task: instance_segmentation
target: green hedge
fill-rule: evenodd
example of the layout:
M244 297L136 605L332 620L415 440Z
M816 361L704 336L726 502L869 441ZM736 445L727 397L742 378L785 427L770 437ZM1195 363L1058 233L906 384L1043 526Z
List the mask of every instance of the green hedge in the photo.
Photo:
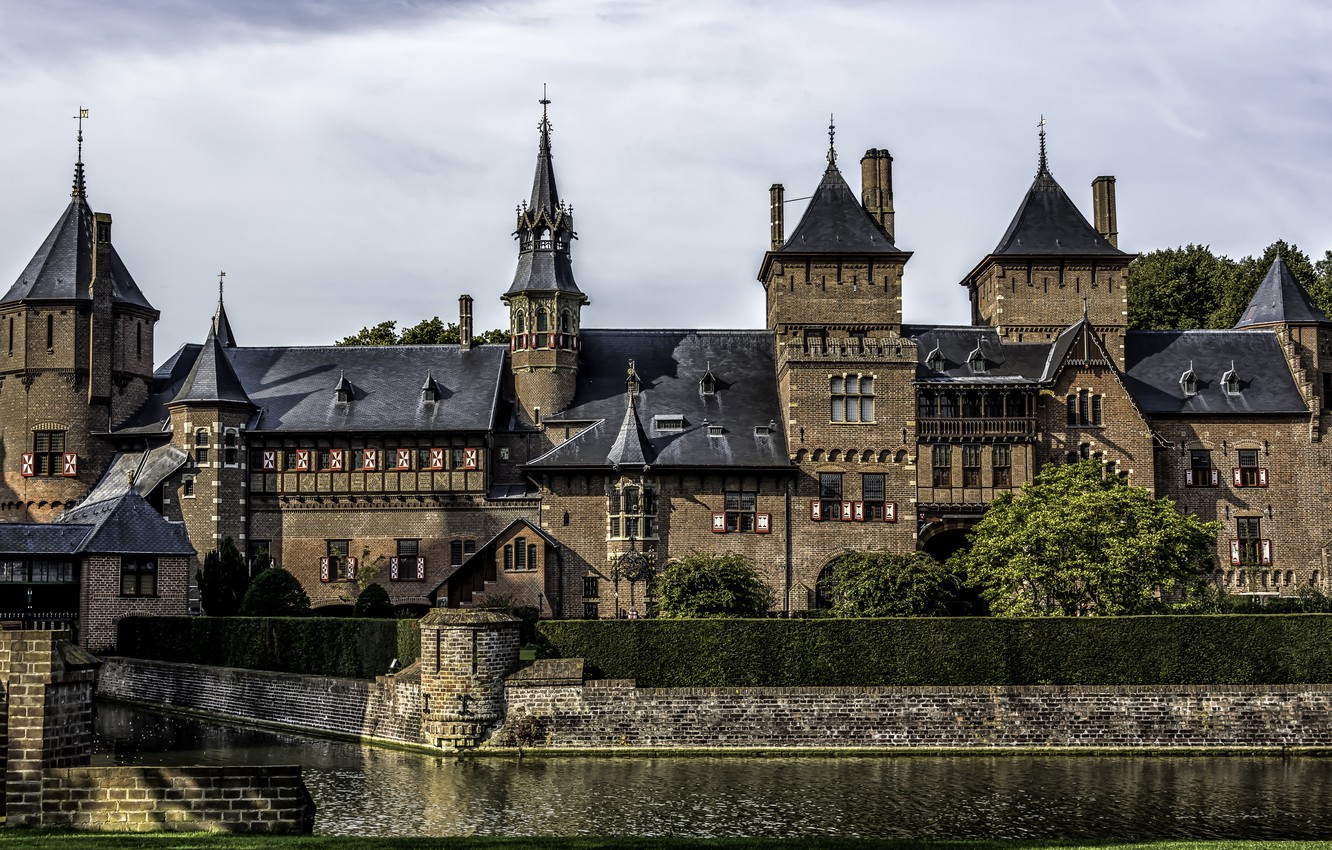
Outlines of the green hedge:
M647 687L1101 684L1273 684L1332 683L1332 614L1020 619L973 618L543 621L536 629L549 654L580 658L609 678L630 678Z
M403 667L418 659L420 642L417 620L300 617L296 618L223 617L129 617L119 621L117 651L119 655L164 661L369 679L387 672L392 659L397 658Z

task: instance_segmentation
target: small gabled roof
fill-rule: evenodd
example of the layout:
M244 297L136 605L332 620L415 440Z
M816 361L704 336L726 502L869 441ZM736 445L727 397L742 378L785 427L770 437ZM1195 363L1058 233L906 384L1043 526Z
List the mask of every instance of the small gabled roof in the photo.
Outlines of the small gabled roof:
M188 375L170 404L198 403L253 405L229 359L227 351L217 333L216 319L210 328L207 338Z
M905 254L893 242L887 233L865 210L836 167L835 161L831 161L799 222L783 245L776 249L776 253L841 253L864 254Z
M982 326L949 326L903 325L902 334L916 341L918 352L916 378L917 382L960 382L980 384L1001 384L1030 383L1040 381L1052 343L1002 343L996 329ZM974 373L969 366L970 355L979 348L986 359L986 372ZM938 370L930 368L929 361L937 353L944 369Z
M525 527L533 534L542 539L550 546L557 549L561 548L561 544L538 525L524 518L517 518L469 555L460 563L448 570L433 587L426 591L425 596L433 599L437 593L454 575L467 568L474 563L483 563L488 559L493 559L498 542L508 537L519 527Z
M164 518L136 492L131 490L110 499L82 504L64 513L56 520L56 524L70 524L78 526L91 526L91 531L76 550L81 553L107 554L194 555L196 551L190 542L183 523L170 522Z
M1293 274L1282 256L1277 256L1234 328L1243 328L1279 324L1309 324L1330 322L1327 315L1316 305L1305 287Z

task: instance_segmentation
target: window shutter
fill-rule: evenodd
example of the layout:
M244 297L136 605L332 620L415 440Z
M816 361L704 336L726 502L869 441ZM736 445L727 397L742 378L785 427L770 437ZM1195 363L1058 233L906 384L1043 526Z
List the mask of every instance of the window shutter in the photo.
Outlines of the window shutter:
M474 470L478 469L479 461L479 449L475 448L464 448L463 453L463 470Z
M551 333L553 334L548 334L547 345L548 348L556 348L555 338L555 334Z
M440 470L444 469L445 463L445 450L442 448L431 448L429 452L430 470Z
M65 477L76 477L78 473L78 457L76 453L71 453L67 452L62 454L62 475Z
M1187 469L1185 472L1185 486L1191 487L1196 485L1194 471L1193 469Z
M424 556L418 556L416 559L416 576L417 580L422 581L425 579L426 565L426 560Z
M34 455L31 453L23 453L21 456L21 473L23 477L32 477L34 474Z
M822 521L821 510L821 502L818 500L811 500L810 505L810 517L812 521Z
M320 581L326 583L330 581L330 561L329 557L320 557Z
M342 471L344 468L344 449L330 449L329 456L329 469L332 471Z
M1242 473L1240 467L1234 467L1232 470L1232 475L1233 485L1236 487L1242 487Z
M1211 486L1214 487L1219 487L1219 470L1215 469L1210 470Z
M755 533L765 534L770 533L771 527L771 514L767 513L759 513L755 515Z
M354 581L357 576L358 560L353 557L348 557L346 560L346 572L348 581Z
M864 522L864 501L857 501L853 503L853 510L854 520L858 522Z
M295 455L295 467L297 471L310 471L310 450L306 449L297 449Z
M261 458L262 460L261 465L263 471L275 471L277 464L277 450L263 450Z
M390 558L390 580L397 581L400 577L400 559L396 556Z
M1230 553L1231 565L1236 566L1241 565L1240 541L1236 538L1232 538L1230 541Z
M1260 539L1260 556L1262 565L1271 565L1272 561L1272 548L1270 539Z
M1268 487L1268 468L1258 468L1258 487Z
M722 512L712 512L712 524L711 529L713 533L726 533L726 515Z
M897 520L896 514L897 504L896 502L884 502L884 522L895 523Z
M843 501L841 504L841 521L851 521L853 518L853 503L850 501Z

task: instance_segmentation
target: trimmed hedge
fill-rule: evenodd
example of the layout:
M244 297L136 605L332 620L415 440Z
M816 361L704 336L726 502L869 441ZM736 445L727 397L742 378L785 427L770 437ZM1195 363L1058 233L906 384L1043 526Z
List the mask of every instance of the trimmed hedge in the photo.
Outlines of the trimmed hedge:
M420 646L419 627L417 620L299 617L285 618L233 617L128 617L119 621L117 651L119 655L162 661L355 678L372 678L387 672L393 657L404 667L418 659Z
M581 658L606 677L632 679L644 687L977 685L1086 684L1291 684L1332 682L1332 614L1009 619L966 618L542 621L536 631L548 654Z

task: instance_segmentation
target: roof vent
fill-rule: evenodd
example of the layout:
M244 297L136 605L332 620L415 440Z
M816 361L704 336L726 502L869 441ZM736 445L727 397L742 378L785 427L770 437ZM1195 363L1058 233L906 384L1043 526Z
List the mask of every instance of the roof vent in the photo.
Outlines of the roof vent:
M675 433L682 432L685 427L685 419L683 415L679 414L663 414L654 416L652 421L653 429L660 433Z
M708 437L720 437L724 435L724 428L720 425L708 425L707 430Z
M767 437L771 435L772 428L768 425L756 425L754 428L754 435L758 437Z
M1180 377L1179 382L1186 398L1196 395L1197 391L1197 379L1191 362L1189 367Z
M1241 392L1240 380L1236 372L1233 359L1230 369L1225 372L1222 377L1222 384L1224 392L1228 395L1239 395Z
M937 342L935 347L928 355L926 362L927 367L933 371L943 372L945 368L945 360Z

